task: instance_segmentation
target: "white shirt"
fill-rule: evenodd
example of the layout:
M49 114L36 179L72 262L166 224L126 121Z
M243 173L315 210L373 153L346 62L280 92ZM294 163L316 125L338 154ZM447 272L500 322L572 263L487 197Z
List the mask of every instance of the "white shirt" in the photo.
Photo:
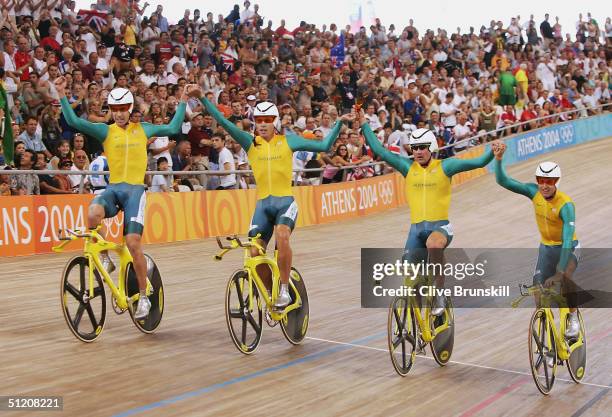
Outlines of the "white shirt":
M182 64L186 71L187 73L187 68L186 59L174 56L168 60L166 69L168 72L172 72L173 71L172 66L173 68L174 63L179 62Z
M370 128L374 131L382 127L381 123L377 115L375 114L371 115L367 114L365 114L365 118L368 122L370 126Z
M158 76L154 73L150 75L148 75L144 73L141 73L139 77L142 82L148 87L153 83L158 81Z
M45 61L38 60L37 58L33 58L33 63L35 71L39 74L43 72L47 65ZM41 77L40 75L40 79L45 81L49 79L49 75L46 71Z
M149 149L154 150L163 148L169 145L169 137L165 136L163 137L158 137L149 145ZM171 171L172 167L172 158L168 149L156 155L153 155L153 158L156 160L163 156L167 158L169 168Z
M81 181L82 175L78 175L74 174L75 175L68 175L71 184L73 189L79 189ZM73 164L70 171L73 172L81 172L82 170L78 168L74 165ZM89 182L88 176L85 176L84 185L86 186Z
M106 156L101 155L94 159L90 165L89 170L94 171L103 171L108 170L108 165ZM91 185L96 188L100 187L104 187L108 186L108 175L91 175L88 177ZM98 194L102 193L105 189L98 189L93 191L94 194Z
M542 81L550 83L554 83L554 78L555 76L554 71L557 67L551 62L547 63L542 62L537 65L536 72L537 77Z
M81 39L85 40L86 44L87 55L86 59L87 63L89 59L89 54L93 52L97 52L96 40L95 36L91 33L89 32L84 33L86 34L79 35Z
M442 123L446 126L455 126L457 123L455 113L456 115L457 110L456 106L452 103L448 104L444 102L440 106L440 113L442 117ZM452 115L449 116L443 116L448 113Z
M389 147L398 147L400 151L399 150L399 155L407 157L408 155L407 151L405 150L404 145L409 145L409 136L405 132L397 130L392 132L389 136L387 142ZM394 150L390 149L392 152Z
M165 186L168 187L168 184L166 179L167 177L163 175L158 174L153 176L151 184L151 187L149 187L149 191L152 192L164 192L163 188L161 187Z
M228 170L225 166L225 163L229 163L229 170L235 171L235 166L234 157L229 149L224 147L219 153L219 170L224 171ZM220 180L220 186L225 187L232 186L236 184L236 175L234 174L219 176Z

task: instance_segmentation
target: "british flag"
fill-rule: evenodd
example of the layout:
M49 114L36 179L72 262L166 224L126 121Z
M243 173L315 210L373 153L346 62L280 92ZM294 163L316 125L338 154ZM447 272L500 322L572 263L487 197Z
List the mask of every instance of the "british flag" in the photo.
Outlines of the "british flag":
M101 31L106 22L107 13L94 10L86 10L80 9L77 15L77 19L79 22L83 21L94 28L98 31Z
M229 72L233 72L234 68L235 61L235 57L232 55L225 52L221 52L220 56L225 69Z

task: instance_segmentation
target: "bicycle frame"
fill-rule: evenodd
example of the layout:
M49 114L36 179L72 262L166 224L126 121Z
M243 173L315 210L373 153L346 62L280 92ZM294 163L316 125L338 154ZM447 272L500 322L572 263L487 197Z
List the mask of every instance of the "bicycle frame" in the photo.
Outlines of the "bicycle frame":
M431 298L431 295L427 295L425 300L424 307L418 305L415 297L409 297L410 301L410 307L407 312L409 319L412 311L415 311L415 316L423 341L427 343L431 342L437 334L448 328L449 320L447 316L443 324L437 327L432 332L431 325L432 321L430 311L429 302ZM407 287L417 287L417 286L427 282L427 277L420 276L419 278L414 280L407 278L405 282ZM444 314L447 315L448 313L445 308Z
M67 229L69 236L59 239L65 241L59 245L52 248L54 252L62 252L64 247L69 243L77 239L81 238L85 239L83 252L88 261L89 271L89 297L94 298L94 290L95 270L99 273L111 291L118 307L123 310L128 308L129 304L137 301L140 294L136 294L129 299L126 294L125 282L124 278L127 272L127 267L133 259L125 243L119 244L106 240L98 233L99 227L86 233L80 233ZM120 261L119 277L117 286L103 266L99 256L102 251L108 251L110 250L118 254ZM147 287L150 285L147 281Z
M253 295L253 283L255 284L264 301L268 307L271 318L276 321L284 319L288 313L300 307L302 303L299 293L290 279L289 284L292 289L296 298L294 302L290 304L281 311L277 311L273 308L279 288L280 280L280 273L277 261L279 252L275 249L274 258L266 257L264 248L256 242L257 237L253 238L247 243L242 243L236 236L226 238L231 241L229 247L223 246L217 237L218 245L223 249L222 252L215 256L215 260L221 260L224 255L231 250L241 247L244 249L244 259L243 268L247 271L249 282L249 309L253 309L253 303L255 298ZM272 275L272 296L270 294L257 270L258 265L265 265L270 268ZM250 248L255 248L259 251L259 255L251 257Z
M546 319L552 324L551 327L555 340L555 346L558 358L563 361L568 360L572 352L584 344L582 332L579 336L578 340L571 345L568 344L564 336L566 328L567 316L570 312L569 307L563 307L566 303L565 298L551 289L545 288L541 286L533 287L528 287L524 285L519 285L521 296L512 302L512 307L517 307L523 299L529 296L539 294L541 306L537 309L542 309L546 315ZM556 302L559 306L559 326L556 322L553 313L552 302ZM550 333L548 336L548 343L551 344ZM526 294L522 291L526 289Z

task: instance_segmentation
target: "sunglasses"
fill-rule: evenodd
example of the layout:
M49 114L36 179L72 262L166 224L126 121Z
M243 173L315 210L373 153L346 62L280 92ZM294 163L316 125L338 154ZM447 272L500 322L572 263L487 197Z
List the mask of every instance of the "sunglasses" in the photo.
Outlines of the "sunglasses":
M116 104L114 105L109 105L110 110L113 112L125 112L130 110L131 104Z
M430 146L431 145L424 144L420 144L422 145L411 145L411 149L414 151L419 150L423 151L424 150L428 150Z
M546 185L553 186L558 182L559 178L541 177L536 177L536 180L539 185Z
M275 120L276 116L256 116L255 118L254 116L255 123L259 124L260 123L273 123Z

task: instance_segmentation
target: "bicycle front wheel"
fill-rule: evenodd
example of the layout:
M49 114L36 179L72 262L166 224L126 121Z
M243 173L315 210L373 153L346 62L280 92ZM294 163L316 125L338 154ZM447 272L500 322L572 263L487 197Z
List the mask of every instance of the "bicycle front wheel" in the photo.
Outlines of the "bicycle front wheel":
M408 297L396 297L392 302L389 309L387 330L388 332L388 346L392 364L397 373L402 376L406 376L412 367L416 357L416 352L418 341L418 330L414 313L410 305Z
M547 317L545 309L539 308L533 314L530 323L528 340L529 358L532 375L537 388L543 394L548 396L554 384L557 365L556 340L552 326L554 325Z
M98 272L94 269L93 297L90 298L89 276L90 272L89 260L83 256L78 256L71 259L67 264L63 273L61 283L61 293L62 311L67 324L74 336L84 342L92 342L100 336L104 327L106 314L106 300L103 282Z
M251 288L252 294L251 299L249 288L249 280L248 273L244 270L238 270L229 279L226 289L226 300L225 305L226 320L231 339L240 352L247 354L252 354L257 348L260 342L263 329L262 325L263 313L262 301L256 285L253 283Z

